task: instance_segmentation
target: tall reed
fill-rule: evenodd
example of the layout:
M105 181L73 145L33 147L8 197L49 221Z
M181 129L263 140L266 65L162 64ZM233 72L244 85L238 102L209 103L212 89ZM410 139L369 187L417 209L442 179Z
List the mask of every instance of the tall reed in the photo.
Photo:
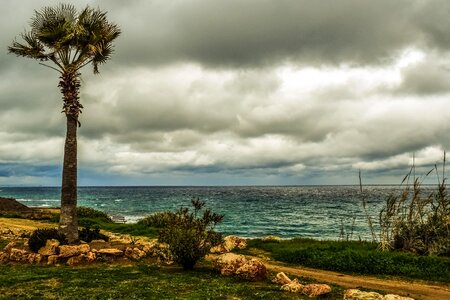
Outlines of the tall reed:
M380 227L380 237L379 248L382 250L402 250L417 253L423 255L441 255L450 256L450 201L446 189L446 154L444 153L442 168L442 173L440 173L436 164L423 178L416 177L416 173L415 158L411 168L404 178L401 184L404 188L401 192L390 194L386 199L385 205L381 210L379 215ZM436 174L437 182L436 189L429 191L423 189L423 180L432 173Z

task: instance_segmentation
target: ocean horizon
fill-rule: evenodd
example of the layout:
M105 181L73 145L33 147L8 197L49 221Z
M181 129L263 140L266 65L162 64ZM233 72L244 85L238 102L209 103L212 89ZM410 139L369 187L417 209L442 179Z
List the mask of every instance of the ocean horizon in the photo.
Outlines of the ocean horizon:
M273 185L267 186L254 185L250 186L78 186L78 205L97 209L112 215L122 215L128 223L134 223L150 214L163 211L174 211L182 207L188 207L192 198L199 198L206 202L206 207L225 216L223 223L217 225L217 230L227 234L233 234L245 237L260 237L268 235L275 235L285 238L304 237L320 239L340 239L343 228L346 235L351 239L371 240L371 234L367 221L367 216L362 204L362 198L359 185ZM60 187L56 186L44 187L34 186L1 186L0 196L13 198L30 207L59 207L60 199ZM378 216L387 196L391 193L403 189L398 185L364 185L363 191L367 201L367 212L372 219L376 232L378 232Z

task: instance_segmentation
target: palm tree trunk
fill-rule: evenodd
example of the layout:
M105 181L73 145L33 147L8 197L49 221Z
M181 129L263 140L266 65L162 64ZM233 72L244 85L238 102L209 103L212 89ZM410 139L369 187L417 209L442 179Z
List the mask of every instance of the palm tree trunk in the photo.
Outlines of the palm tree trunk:
M64 155L62 179L61 200L61 208L59 229L66 237L69 243L74 243L78 242L78 224L76 206L77 208L77 131L78 121L73 116L67 115L67 129L65 142Z
M78 74L74 73L63 73L59 86L63 95L64 105L64 110L67 120L67 126L64 153L62 179L61 198L61 207L59 229L66 237L69 243L73 244L79 242L78 231L77 206L77 138L78 116L82 107L78 100L78 95L79 83Z

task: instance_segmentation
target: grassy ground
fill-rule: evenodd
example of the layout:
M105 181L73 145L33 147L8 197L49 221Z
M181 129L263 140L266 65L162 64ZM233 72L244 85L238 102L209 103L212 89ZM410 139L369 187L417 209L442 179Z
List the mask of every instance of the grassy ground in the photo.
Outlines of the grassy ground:
M377 249L377 245L373 243L363 242L320 241L309 239L295 239L278 242L264 242L258 239L249 241L249 248L254 248L262 250L274 259L280 261L315 268L327 270L357 274L384 276L396 276L411 279L418 279L449 283L450 281L450 257L420 256L409 253L395 252L382 252Z
M99 264L87 267L44 266L10 266L0 265L0 299L9 299L13 298L24 299L312 299L307 297L280 291L279 286L274 284L269 281L256 283L245 282L235 278L221 276L205 266L191 271L184 271L179 268L141 264L127 266L121 265L105 265ZM321 299L342 299L343 290L338 287L333 287L333 293Z

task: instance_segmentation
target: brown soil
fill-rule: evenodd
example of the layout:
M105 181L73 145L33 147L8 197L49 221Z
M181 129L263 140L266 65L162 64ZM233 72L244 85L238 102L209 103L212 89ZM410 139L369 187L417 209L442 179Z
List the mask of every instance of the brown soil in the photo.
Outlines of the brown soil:
M371 290L383 291L387 293L396 294L407 296L417 299L441 300L450 299L450 285L442 284L430 284L389 279L382 279L373 277L348 275L334 272L308 268L287 266L272 262L265 263L269 270L276 272L283 272L298 276L310 277L322 283L328 283L338 285L347 289L354 288L363 288Z
M23 212L28 213L32 211L32 209L20 203L16 200L11 198L4 198L0 197L0 212L15 212L19 213Z

